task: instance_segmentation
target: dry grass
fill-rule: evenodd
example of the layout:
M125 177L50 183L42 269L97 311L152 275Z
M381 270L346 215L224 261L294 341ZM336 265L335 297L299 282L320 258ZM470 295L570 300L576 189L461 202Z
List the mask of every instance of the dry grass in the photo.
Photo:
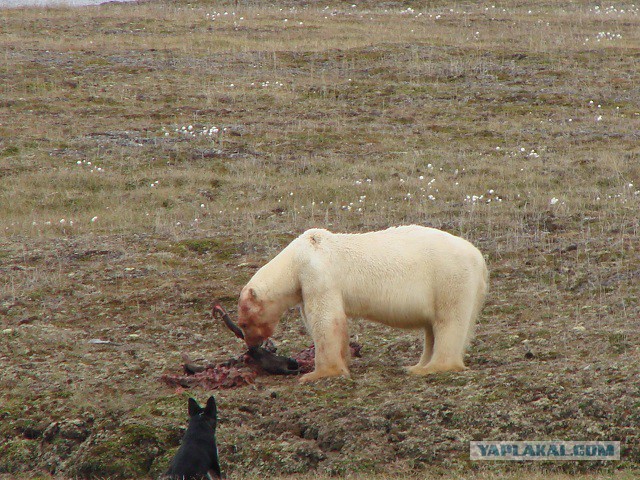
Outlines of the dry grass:
M404 377L397 368L420 355L413 335L355 321L352 328L365 345L364 357L354 363L354 380L299 387L290 379L262 379L255 388L217 393L221 410L220 444L224 470L234 478L315 471L322 475L456 475L460 478L533 478L537 475L635 475L638 467L640 240L640 102L640 13L628 3L612 9L587 2L464 4L445 2L376 5L372 2L266 6L244 1L235 13L232 4L162 1L69 10L64 8L0 10L0 316L3 330L0 346L0 472L33 476L36 471L83 477L139 477L160 472L176 447L184 417L185 394L176 395L156 382L161 373L179 371L180 351L211 360L238 354L242 347L207 317L213 297L230 306L253 271L304 229L316 225L342 231L363 231L404 223L431 225L471 239L488 256L493 288L469 356L471 373L424 380ZM467 441L483 439L599 439L623 441L623 461L611 464L560 463L543 466L470 463ZM293 311L276 338L286 352L307 345ZM91 338L111 339L116 345L88 345ZM529 347L535 359L523 358Z

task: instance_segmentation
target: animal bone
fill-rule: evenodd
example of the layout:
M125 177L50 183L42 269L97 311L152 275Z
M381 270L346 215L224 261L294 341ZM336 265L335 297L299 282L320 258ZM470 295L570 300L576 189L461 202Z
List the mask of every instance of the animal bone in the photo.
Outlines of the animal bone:
M257 363L259 367L271 374L296 374L300 373L298 363L295 359L284 356L277 355L275 345L269 340L262 345L249 348L248 355ZM240 339L244 339L244 335L241 329L233 322L228 314L221 305L217 304L213 308L213 316L222 319L227 327Z
M244 335L242 331L231 319L226 311L217 303L213 308L213 316L217 317L222 319L227 327L240 339L244 340Z

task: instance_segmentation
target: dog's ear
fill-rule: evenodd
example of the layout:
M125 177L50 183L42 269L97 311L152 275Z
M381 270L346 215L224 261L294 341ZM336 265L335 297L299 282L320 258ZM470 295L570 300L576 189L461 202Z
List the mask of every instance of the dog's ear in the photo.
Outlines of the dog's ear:
M206 406L204 410L204 415L211 418L215 420L217 420L217 408L216 404L215 399L212 395L208 400Z
M202 409L196 400L192 398L189 398L188 403L188 413L190 417L192 417L202 412Z

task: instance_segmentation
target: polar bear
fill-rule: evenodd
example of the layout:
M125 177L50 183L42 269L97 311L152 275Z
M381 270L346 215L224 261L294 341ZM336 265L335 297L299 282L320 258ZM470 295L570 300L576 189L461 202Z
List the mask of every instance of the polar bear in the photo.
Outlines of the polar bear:
M268 263L258 270L241 291L238 307L238 323L249 346L258 345L271 336L285 310L299 304L303 319L315 345L315 370L301 377L303 383L326 377L349 376L348 364L349 358L347 318L361 318L404 329L421 329L424 333L424 348L418 363L406 368L411 374L424 375L440 372L466 370L462 355L472 335L474 323L482 308L488 287L488 272L482 253L468 241L437 229L415 225L409 225L360 234L332 233L323 229L309 229L293 241Z

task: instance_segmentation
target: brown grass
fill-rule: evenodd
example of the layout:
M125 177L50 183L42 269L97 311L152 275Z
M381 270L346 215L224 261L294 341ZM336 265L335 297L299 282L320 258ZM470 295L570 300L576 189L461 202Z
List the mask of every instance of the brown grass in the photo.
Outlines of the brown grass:
M13 476L143 477L161 472L176 447L184 424L186 393L168 391L156 380L160 374L180 371L180 351L202 359L223 359L243 350L207 313L215 297L232 310L241 285L293 237L312 225L355 233L409 222L435 226L470 239L489 257L492 290L468 358L470 373L426 379L406 378L398 368L419 356L419 342L412 334L354 321L352 330L364 344L363 358L354 363L354 380L299 387L293 379L261 379L255 388L217 392L221 415L219 438L224 471L233 478L297 475L455 475L459 478L530 478L553 475L633 478L638 468L640 240L639 56L640 20L637 6L596 7L590 2L463 4L449 2L297 4L264 5L243 1L235 13L230 3L162 1L101 7L0 10L0 323L0 471ZM623 441L623 461L610 463L480 464L468 461L469 439L578 439ZM276 339L286 353L308 345L295 312L288 314ZM113 341L113 346L88 344L94 337ZM209 392L187 392L203 400Z

